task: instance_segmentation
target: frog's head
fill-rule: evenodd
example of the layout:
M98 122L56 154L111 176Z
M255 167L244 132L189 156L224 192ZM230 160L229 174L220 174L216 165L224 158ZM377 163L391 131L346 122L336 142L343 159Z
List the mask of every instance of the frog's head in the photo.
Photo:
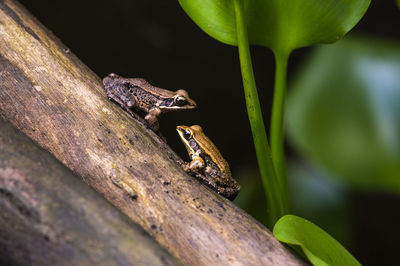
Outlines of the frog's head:
M197 104L190 98L186 90L180 89L182 90L177 90L172 97L167 98L162 101L159 107L165 111L173 110L186 109L192 109L197 107Z
M189 126L185 126L181 125L183 126L177 126L176 129L189 154L190 155L195 154L200 147L200 145L195 137L199 135L199 134L203 134L202 128L198 125Z

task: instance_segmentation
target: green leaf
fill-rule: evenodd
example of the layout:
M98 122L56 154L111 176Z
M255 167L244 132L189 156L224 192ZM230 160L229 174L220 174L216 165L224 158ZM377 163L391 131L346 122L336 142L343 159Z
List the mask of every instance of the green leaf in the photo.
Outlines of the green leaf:
M273 231L274 235L280 241L292 245L300 246L307 258L315 265L347 266L352 265L361 265L343 246L323 230L314 224L300 217L292 215L285 215L275 224Z
M249 37L250 43L268 47L276 52L287 51L317 43L326 43L335 42L347 33L361 18L370 4L370 0L253 0L243 0L245 8L244 12L248 26ZM224 43L233 45L237 44L235 21L235 14L232 0L179 0L181 6L197 25L214 38Z
M385 190L400 193L400 44L379 41L369 38L361 39L346 39L334 45L319 47L308 63L303 67L298 79L295 80L288 96L287 109L287 127L289 139L305 158L312 162L319 168L324 169L347 184L366 189L377 190Z
M233 2L233 0L178 0L181 6L188 15L201 29L212 37L221 42L232 45L237 45L237 40L235 16L235 12Z
M246 1L247 5L247 12L249 20L249 33L252 43L270 47L273 51L282 50L290 51L297 48L307 46L318 43L331 43L337 41L353 28L356 23L360 20L370 4L370 0L283 0L267 1L269 0L255 0L251 1Z

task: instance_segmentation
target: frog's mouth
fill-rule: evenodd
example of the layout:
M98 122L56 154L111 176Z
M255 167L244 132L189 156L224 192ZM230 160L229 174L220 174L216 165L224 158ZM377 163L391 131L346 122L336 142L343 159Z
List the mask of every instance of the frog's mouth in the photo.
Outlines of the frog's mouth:
M179 135L182 139L182 140L187 139L184 137L186 130L186 128L188 127L184 126L177 126L176 129Z
M186 106L187 108L192 109L197 107L197 106L196 102L190 99L188 99L187 102L188 104Z

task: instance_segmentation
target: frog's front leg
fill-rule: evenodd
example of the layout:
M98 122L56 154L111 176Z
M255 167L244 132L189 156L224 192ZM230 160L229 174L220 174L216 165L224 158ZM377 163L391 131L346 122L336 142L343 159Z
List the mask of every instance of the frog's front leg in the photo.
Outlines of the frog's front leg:
M122 180L115 177L111 177L112 182L117 186L125 191L132 199L136 199L137 198L137 194L136 193L130 185Z
M204 160L198 155L196 154L192 156L192 161L185 165L184 169L187 172L198 172L204 168L205 167L205 163Z
M160 108L156 107L158 108L154 108L150 109L148 113L145 117L145 119L149 127L155 131L158 131L159 127L158 117L161 113L161 112Z

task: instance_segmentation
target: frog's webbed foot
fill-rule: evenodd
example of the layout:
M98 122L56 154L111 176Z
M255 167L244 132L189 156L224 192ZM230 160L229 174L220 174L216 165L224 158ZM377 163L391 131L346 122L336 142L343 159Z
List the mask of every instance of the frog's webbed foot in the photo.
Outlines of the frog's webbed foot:
M147 115L145 118L147 126L155 132L158 132L159 130L159 123L157 118L153 119L146 119Z
M161 132L159 129L159 123L157 117L150 114L147 114L145 117L146 126L153 131L160 137L162 141L167 142L166 138L165 137Z
M125 191L132 199L136 199L137 197L137 195L133 188L127 183L122 180L115 177L111 177L112 182L117 186Z
M181 165L184 171L188 173L191 172L189 164L191 164L186 162Z
M152 129L152 130L157 132L159 129L158 115L161 113L160 109L156 108L152 109L151 109L145 117L144 119L146 120L148 127Z

